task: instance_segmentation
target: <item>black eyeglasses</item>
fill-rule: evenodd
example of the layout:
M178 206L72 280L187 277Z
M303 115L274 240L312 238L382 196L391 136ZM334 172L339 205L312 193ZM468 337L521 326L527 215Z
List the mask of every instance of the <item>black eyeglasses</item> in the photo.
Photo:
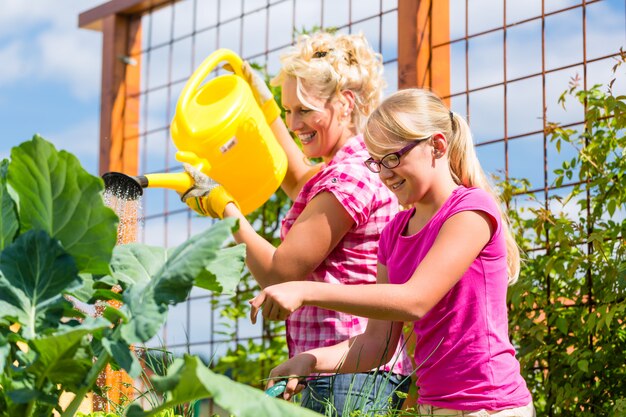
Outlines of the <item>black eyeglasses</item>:
M400 157L411 150L420 143L424 141L428 140L433 136L428 136L430 137L414 140L409 144L398 151L390 153L382 157L380 161L377 161L372 158L367 159L364 163L369 170L375 173L380 173L381 169L381 165L388 169L392 169L396 167L400 164Z

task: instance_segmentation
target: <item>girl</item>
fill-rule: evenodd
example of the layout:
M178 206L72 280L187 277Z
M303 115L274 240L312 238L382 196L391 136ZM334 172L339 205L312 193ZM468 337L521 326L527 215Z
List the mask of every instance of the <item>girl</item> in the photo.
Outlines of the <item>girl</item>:
M313 305L371 318L364 333L338 344L301 353L271 371L272 378L282 376L289 379L284 398L290 398L298 388L298 377L339 367L341 372L355 372L375 365L384 352L389 352L384 335L391 334L392 344L399 339L402 322L412 321L416 337L415 357L420 413L431 415L476 416L534 416L534 408L508 336L506 297L507 285L515 280L519 271L519 252L500 207L499 199L488 184L476 156L469 128L463 118L449 111L440 99L428 91L411 89L398 92L388 98L370 116L365 129L365 140L371 157L364 162L397 197L401 205L411 208L398 214L382 233L378 253L378 284L339 288L316 282L294 282L268 287L251 302L253 323L261 306L263 316L270 319L282 319L302 307Z

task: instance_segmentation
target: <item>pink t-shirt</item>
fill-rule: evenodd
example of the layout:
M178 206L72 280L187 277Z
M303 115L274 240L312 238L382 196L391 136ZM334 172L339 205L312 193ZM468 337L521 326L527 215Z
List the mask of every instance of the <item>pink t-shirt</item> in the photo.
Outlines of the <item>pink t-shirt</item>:
M415 362L418 367L416 373L419 392L419 403L459 410L497 410L522 406L531 402L531 395L520 373L519 363L515 357L515 350L509 340L506 295L508 286L505 239L502 228L500 215L494 199L486 191L476 188L458 187L428 223L416 234L407 237L401 234L416 209L400 212L382 233L379 250L379 262L387 267L389 282L398 284L406 282L412 275L431 247L445 221L456 213L467 210L484 212L490 216L497 229L488 243L458 283L420 320L413 323L416 336Z
M352 218L355 224L321 264L306 279L312 281L349 285L371 284L376 282L378 241L382 230L398 211L397 199L382 183L377 175L370 172L362 162L369 157L361 135L351 138L323 168L306 183L283 220L281 231L281 239L285 237L308 203L317 195L322 192L332 193ZM287 339L290 356L315 348L333 345L364 332L367 319L314 306L304 306L291 314L287 320ZM400 354L383 369L407 376L412 370L410 359L400 348L396 353Z

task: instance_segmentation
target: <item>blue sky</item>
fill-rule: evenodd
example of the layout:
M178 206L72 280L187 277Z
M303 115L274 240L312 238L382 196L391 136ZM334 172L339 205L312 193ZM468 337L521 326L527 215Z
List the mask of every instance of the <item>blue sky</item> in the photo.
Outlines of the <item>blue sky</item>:
M78 14L104 2L104 0L3 0L0 4L0 122L0 158L9 157L10 148L39 133L58 147L75 153L90 173L97 173L102 34L98 32L78 28ZM624 0L607 0L588 6L589 25L587 37L589 57L611 53L624 44ZM546 21L547 47L547 66L566 65L581 58L568 53L578 51L582 31L577 26L580 19L580 8L566 15ZM541 62L538 45L540 28L536 22L511 28L508 35L509 50L516 52L507 57L509 78L515 78ZM480 40L486 45L471 44L470 48L481 47L484 53L470 60L470 87L478 86L483 78L494 79L494 72L502 72L501 39ZM510 118L510 135L515 133L517 119L525 129L530 122L540 126L541 109L528 103L540 101L527 93L541 88L527 88L531 80L519 84L521 90L516 93L516 83L509 87L518 103L517 108L526 110L517 114L527 116ZM469 29L470 33L501 25L502 0L472 0L469 13L482 15ZM472 126L477 142L503 136L490 111L485 113L485 120L475 111ZM464 89L464 44L455 44L452 49L452 91ZM515 2L507 2L507 15L512 22L536 15L541 11L541 0L527 0L523 7ZM464 1L452 0L451 5L451 34L454 39L464 33ZM566 88L568 79L577 70L568 70L556 79L548 79L549 104ZM590 77L601 82L608 78L607 64L590 65ZM298 27L319 24L314 12L320 8L316 5L310 12L298 14L310 18L294 22ZM545 7L556 9L578 4L580 0L552 0ZM372 43L377 44L378 25L371 30L364 24L353 30L364 30ZM482 97L489 103L496 103L488 90L476 94L474 103L479 103ZM564 115L555 104L548 108L549 113L556 111L553 118L562 119ZM182 2L178 15L190 12L189 2ZM335 14L340 14L347 2L339 1ZM395 78L395 68L387 68L387 79ZM453 102L453 107L463 115L462 103ZM387 59L392 57L394 50L382 48ZM333 23L330 15L323 18L328 25ZM493 97L503 97L496 87ZM395 89L397 83L390 81L389 89ZM256 52L244 47L244 54ZM316 1L297 6L313 6ZM222 13L231 9L228 2ZM201 54L209 54L208 50L200 49ZM233 14L240 13L233 4ZM363 10L367 4L376 2L362 2ZM277 57L270 64L277 65ZM191 71L186 67L181 74ZM259 2L252 1L248 8ZM551 39L557 40L552 47Z
M0 158L9 157L11 148L39 133L61 149L65 149L77 155L87 170L95 174L97 170L97 160L99 121L99 105L102 37L100 33L78 28L78 14L102 2L98 0L2 0L0 7L0 91Z

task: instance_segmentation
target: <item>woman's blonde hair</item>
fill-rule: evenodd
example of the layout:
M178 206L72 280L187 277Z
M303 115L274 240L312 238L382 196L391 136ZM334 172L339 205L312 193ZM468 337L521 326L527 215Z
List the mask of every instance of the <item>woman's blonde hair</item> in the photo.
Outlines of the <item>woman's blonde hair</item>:
M316 110L320 110L306 102L304 92L324 100L330 100L342 91L349 90L353 92L355 97L355 105L352 112L351 121L358 131L361 131L367 116L380 102L384 86L382 56L374 51L362 34L333 34L326 32L317 32L310 35L301 35L290 51L281 57L281 70L271 81L271 85L278 86L289 76L296 77L298 88L298 96L302 102Z
M389 148L390 144L409 141L430 136L438 132L442 133L448 140L448 159L450 172L455 183L468 187L478 187L488 192L496 200L502 219L502 225L505 235L507 251L507 270L509 278L509 284L513 284L518 278L520 267L520 251L510 230L508 218L502 207L502 202L498 194L491 185L482 169L476 154L469 126L463 117L450 111L441 99L430 91L419 89L405 89L397 92L390 96L370 115L366 125L364 135L368 148L384 150Z

